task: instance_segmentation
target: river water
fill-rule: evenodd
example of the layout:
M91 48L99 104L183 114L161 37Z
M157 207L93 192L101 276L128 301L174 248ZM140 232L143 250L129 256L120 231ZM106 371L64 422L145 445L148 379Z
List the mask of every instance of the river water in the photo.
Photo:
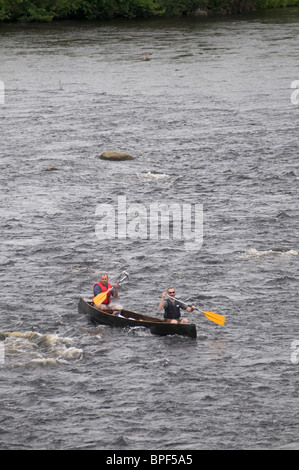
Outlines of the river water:
M46 25L0 25L1 134L1 325L0 358L1 362L0 449L52 449L137 450L296 449L299 443L298 402L299 343L298 322L298 145L299 101L294 82L299 79L299 9L286 9L233 18L190 18L104 23L57 23ZM214 324L198 311L187 315L197 324L197 340L179 337L157 337L140 328L125 330L96 325L77 309L79 295L89 299L101 272L107 271L112 282L125 270L131 275L120 291L119 302L132 310L160 316L157 306L162 292L172 284L181 299L226 317L224 326ZM203 227L190 220L191 228L203 237L187 250L185 238L140 236L141 221L123 237L101 234L101 212L104 207L117 211L120 195L129 214L140 206L148 212L152 204L184 205L192 211L202 207ZM125 151L136 158L128 161L104 161L98 157L106 150Z

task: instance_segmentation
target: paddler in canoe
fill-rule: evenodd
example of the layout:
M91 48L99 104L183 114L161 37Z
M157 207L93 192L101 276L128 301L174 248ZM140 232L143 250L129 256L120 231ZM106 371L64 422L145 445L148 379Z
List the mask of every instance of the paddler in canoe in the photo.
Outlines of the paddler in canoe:
M122 305L113 303L112 304L111 297L116 298L118 297L118 283L116 283L112 286L109 282L107 273L103 273L100 278L100 281L93 286L93 290L94 298L93 296L94 306L100 310L109 312L115 315L119 314L123 307ZM101 303L95 302L96 297L99 299L102 292L104 299ZM107 295L103 294L108 291Z
M175 289L172 287L168 287L167 292L163 292L158 308L160 311L164 309L164 319L172 323L188 323L188 319L184 317L182 319L181 316L180 310L181 308L189 312L191 312L197 308L194 306L188 306L184 303L175 298Z

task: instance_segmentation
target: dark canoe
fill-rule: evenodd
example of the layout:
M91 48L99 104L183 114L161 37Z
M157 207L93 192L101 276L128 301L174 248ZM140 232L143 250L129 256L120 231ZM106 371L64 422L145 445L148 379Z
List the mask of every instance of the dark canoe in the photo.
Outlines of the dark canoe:
M170 323L158 318L149 316L126 310L121 310L121 316L113 315L103 311L99 310L92 305L92 302L84 300L83 298L79 298L79 302L78 306L79 310L87 314L95 321L102 324L118 327L132 327L141 326L150 329L151 333L162 336L171 335L178 335L187 336L193 338L197 338L196 326L194 323L182 324L181 323L175 324Z

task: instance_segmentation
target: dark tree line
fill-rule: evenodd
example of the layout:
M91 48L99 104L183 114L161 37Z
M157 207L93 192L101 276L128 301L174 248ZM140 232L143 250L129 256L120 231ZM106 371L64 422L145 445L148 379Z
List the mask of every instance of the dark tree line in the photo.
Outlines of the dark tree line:
M116 18L120 17L125 18L138 18L156 16L192 15L198 11L210 13L221 13L226 14L243 13L264 8L294 6L299 6L299 0L0 0L0 21L46 21L68 19L103 20Z

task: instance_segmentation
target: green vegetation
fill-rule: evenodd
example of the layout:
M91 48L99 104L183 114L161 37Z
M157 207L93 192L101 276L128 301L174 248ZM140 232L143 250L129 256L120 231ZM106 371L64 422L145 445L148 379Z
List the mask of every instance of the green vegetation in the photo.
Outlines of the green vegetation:
M109 19L121 17L126 18L138 18L155 16L159 15L164 16L187 15L195 14L198 10L210 13L218 13L227 14L242 13L256 9L278 7L299 6L299 0L0 0L0 21L50 21L54 19L76 19L99 20Z

